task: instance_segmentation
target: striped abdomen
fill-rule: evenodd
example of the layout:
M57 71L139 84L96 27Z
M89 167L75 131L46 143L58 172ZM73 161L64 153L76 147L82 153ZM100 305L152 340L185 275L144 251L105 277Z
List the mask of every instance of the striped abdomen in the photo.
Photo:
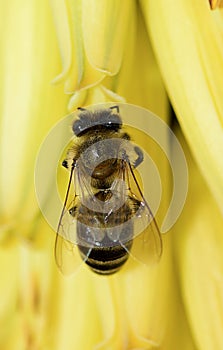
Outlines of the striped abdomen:
M128 254L127 250L118 243L115 245L112 241L110 246L103 246L103 244L99 247L92 247L90 252L88 255L89 248L82 246L78 245L79 251L83 260L85 260L85 263L96 273L103 275L109 275L114 273L118 271L128 259ZM132 244L132 240L125 243L126 248L130 251Z

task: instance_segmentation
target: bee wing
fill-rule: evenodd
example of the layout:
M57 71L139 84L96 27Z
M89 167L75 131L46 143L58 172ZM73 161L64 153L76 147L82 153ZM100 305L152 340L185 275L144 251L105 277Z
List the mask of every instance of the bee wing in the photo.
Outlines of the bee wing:
M57 265L60 270L64 275L68 275L76 271L81 265L83 261L79 255L77 245L75 245L58 234L56 238L55 247L55 257Z
M126 167L125 174L128 185L129 191L129 200L132 204L136 206L135 213L131 219L134 231L134 235L133 244L130 251L129 250L124 242L121 243L132 257L146 265L159 261L162 254L162 241L160 232L158 226L150 208L145 198L144 197L134 173L131 164L127 161Z
M133 243L130 254L136 259L144 264L148 265L152 263L158 262L162 254L162 242L160 232L154 217L153 216L147 206L144 206L140 215L135 218L134 223L134 231L137 233L134 237ZM145 228L142 232L137 234L139 230L138 226L142 226L142 223Z
M63 274L67 275L73 273L87 258L91 250L90 246L86 254L85 259L81 259L80 255L78 251L76 233L76 228L77 224L74 213L75 209L78 205L78 198L75 193L74 199L69 206L68 209L66 207L70 192L72 180L74 175L74 171L75 167L72 167L69 180L67 191L63 207L58 226L55 244L55 250L54 252L57 265Z

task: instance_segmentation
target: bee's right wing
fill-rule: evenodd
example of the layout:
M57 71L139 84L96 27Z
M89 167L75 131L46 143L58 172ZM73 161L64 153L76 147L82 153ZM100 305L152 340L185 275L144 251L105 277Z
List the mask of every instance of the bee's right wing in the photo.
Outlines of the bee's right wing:
M80 255L79 256L77 245L76 245L65 239L59 234L57 234L55 245L55 257L57 265L60 270L64 275L68 275L74 273L81 265L82 261Z
M72 167L65 199L61 215L59 221L56 238L55 245L55 259L58 267L63 274L67 275L73 273L87 258L91 251L90 246L89 249L86 253L85 259L82 259L78 251L77 241L76 234L77 225L77 221L75 217L75 210L79 204L78 197L74 193L74 198L67 209L67 203L70 193L72 181L74 178L76 168ZM74 186L77 185L74 180Z

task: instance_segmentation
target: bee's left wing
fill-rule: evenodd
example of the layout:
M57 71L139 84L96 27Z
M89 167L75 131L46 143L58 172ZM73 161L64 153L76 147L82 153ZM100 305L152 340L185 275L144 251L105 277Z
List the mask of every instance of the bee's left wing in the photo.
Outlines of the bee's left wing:
M133 243L130 251L123 240L121 243L132 257L144 264L148 265L155 262L158 262L162 254L162 241L160 232L158 226L150 208L144 196L134 173L132 165L127 161L125 164L125 175L124 175L128 185L128 195L129 207L133 206L132 212L133 214L131 219L134 233L133 234Z

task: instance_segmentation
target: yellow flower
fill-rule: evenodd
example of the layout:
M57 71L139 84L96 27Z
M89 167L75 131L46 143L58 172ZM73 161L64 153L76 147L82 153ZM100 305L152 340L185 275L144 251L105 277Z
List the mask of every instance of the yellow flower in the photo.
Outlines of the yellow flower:
M173 105L187 140L199 167L219 205L221 211L223 212L223 158L221 154L223 147L223 86L222 82L223 70L223 50L222 46L223 28L223 10L210 11L208 1L186 1L176 2L172 0L155 2L142 0L141 2L154 47L166 86Z
M57 350L66 349L125 349L222 349L222 321L219 311L222 306L221 277L222 273L221 242L222 220L215 201L221 208L223 198L222 185L222 99L223 85L221 79L223 66L222 37L222 10L211 11L208 1L163 1L143 0L139 2L131 0L69 0L65 2L52 0L50 5L45 1L14 0L1 6L1 62L1 144L0 149L2 170L0 180L1 206L1 243L0 252L1 270L0 347L8 350L37 349ZM103 278L94 274L84 265L76 275L64 278L56 268L53 255L54 234L42 217L36 201L33 180L35 161L41 143L52 126L69 111L95 103L126 101L149 109L169 123L169 104L163 80L183 131L197 163L191 160L189 150L184 146L189 162L190 187L188 199L183 214L172 231L163 238L164 246L163 256L159 265L146 269L130 260L116 276ZM163 188L162 200L157 216L159 224L163 221L168 207L171 188L171 178L165 156L154 148L150 152L158 168ZM45 178L47 188L46 199L50 201L53 197L51 190L51 178ZM199 170L205 178L209 188L203 183ZM56 169L50 169L53 178ZM154 56L152 46L156 52L157 62ZM213 0L212 7L218 7ZM152 45L149 39L147 29L151 37Z
M220 281L223 270L221 249L223 221L222 217L223 189L223 159L222 155L223 143L223 98L223 83L221 78L223 74L223 52L222 48L223 28L223 11L216 8L221 3L211 2L212 6L216 11L211 11L207 1L163 1L155 2L142 0L141 3L147 25L169 96L177 115L178 119L196 162L189 160L190 181L189 194L183 214L174 229L176 240L176 259L180 279L182 295L190 327L198 349L221 349L223 345L221 331L223 325L221 315L222 301L222 287ZM206 185L198 171L197 165L206 181Z
M188 154L187 158L190 171L190 184L187 201L182 216L174 228L175 242L174 241L176 258L178 265L179 276L182 290L182 297L186 310L189 323L197 348L202 350L219 349L223 348L223 343L221 335L221 331L223 324L221 311L223 300L223 290L222 281L223 259L222 254L223 238L222 234L223 220L217 204L214 199L196 166L193 159L189 155L189 150L185 149Z

